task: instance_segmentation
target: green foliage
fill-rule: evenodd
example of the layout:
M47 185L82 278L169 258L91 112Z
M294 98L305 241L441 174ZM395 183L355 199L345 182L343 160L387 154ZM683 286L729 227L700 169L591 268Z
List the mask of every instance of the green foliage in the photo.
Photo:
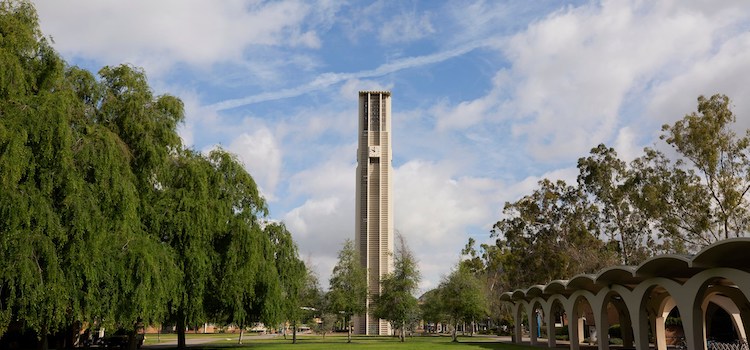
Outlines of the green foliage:
M608 334L610 338L622 338L622 330L620 326L620 324L615 324L611 326L610 326L608 330Z
M277 277L274 281L278 281L280 294L276 296L270 296L265 298L271 302L268 306L276 307L276 316L267 311L262 321L267 324L276 324L280 322L282 317L289 320L294 329L293 343L297 342L296 331L297 326L307 312L302 308L308 300L302 299L314 292L305 289L311 282L310 273L298 256L297 247L292 239L291 234L283 224L272 223L266 226L264 231L269 238L274 249L273 259L269 261L275 262Z
M747 195L750 190L750 130L746 130L744 137L738 137L731 127L737 120L730 108L730 99L726 96L717 94L709 98L702 96L698 97L698 111L687 115L672 125L664 125L661 130L665 133L660 137L674 148L690 164L676 163L676 168L687 169L694 167L700 173L700 177L692 176L690 185L702 189L703 201L710 203L708 211L699 211L695 214L699 215L705 225L692 230L681 227L674 231L680 231L685 240L703 246L722 239L744 236L750 227L750 202ZM680 220L674 224L679 225Z
M750 228L750 130L740 137L733 130L736 117L731 111L729 98L723 95L715 95L709 98L698 97L698 110L669 125L663 125L661 138L676 151L676 156L671 158L658 150L646 148L643 155L628 163L620 159L615 150L602 144L592 149L590 155L579 159L578 187L568 186L564 182L540 181L538 190L512 203L506 203L503 213L505 217L493 226L492 236L497 238L497 249L485 249L481 258L470 241L461 253L469 257L462 263L478 275L489 276L500 270L499 289L510 289L567 278L579 273L593 272L605 266L616 264L636 265L654 254L693 252L718 240L746 235ZM496 285L488 280L487 286Z
M636 190L638 183L633 169L628 168L625 162L619 159L615 150L602 144L591 150L590 156L578 160L579 175L578 180L579 185L586 193L591 195L594 204L598 206L598 221L601 226L601 231L607 239L610 246L615 246L618 254L620 263L626 265L636 265L647 258L650 254L647 247L653 245L653 236L649 235L649 216L638 205L640 199Z
M338 261L333 270L329 283L329 291L327 295L329 310L343 315L345 323L347 327L349 336L351 335L351 322L352 316L365 312L365 303L367 299L367 292L366 269L361 265L359 255L351 240L346 240L342 249L338 255Z
M320 317L321 323L315 323L313 328L316 334L320 334L324 336L328 333L332 332L338 319L338 315L331 313L323 313Z
M435 324L440 323L447 323L448 317L445 311L440 294L440 289L436 288L425 292L419 299L422 318L426 323L431 323Z
M487 297L482 286L481 282L465 265L459 264L455 270L442 281L438 289L439 303L442 312L453 327L453 341L457 341L456 329L458 324L462 322L470 323L476 320L483 319L487 313Z
M553 182L545 179L539 182L540 187L532 193L513 203L506 203L504 210L506 217L495 224L493 230L493 237L503 237L496 242L502 251L499 256L509 286L524 286L543 283L556 279L562 279L582 272L593 272L612 263L613 255L599 238L601 233L597 208L589 202L587 197L579 188L567 185L564 181Z
M407 330L418 317L418 307L417 300L413 295L417 290L420 277L415 256L407 245L404 237L397 233L396 238L398 242L394 256L394 271L381 279L381 293L374 298L373 315L378 318L388 320L394 330L400 330L399 335L401 341L405 341L405 334Z
M665 326L682 326L682 322L681 317L677 316L678 317L670 316L665 319Z
M124 65L101 68L97 76L77 67L68 67L41 35L33 6L28 0L0 1L0 153L0 277L0 336L13 321L37 333L45 348L46 334L57 332L78 321L134 331L138 324L174 320L182 326L207 320L234 322L263 321L270 324L299 309L292 306L298 299L305 272L289 232L280 223L261 227L260 221L268 211L254 181L235 157L219 148L206 155L183 148L176 127L184 119L183 102L170 95L154 96L142 69Z

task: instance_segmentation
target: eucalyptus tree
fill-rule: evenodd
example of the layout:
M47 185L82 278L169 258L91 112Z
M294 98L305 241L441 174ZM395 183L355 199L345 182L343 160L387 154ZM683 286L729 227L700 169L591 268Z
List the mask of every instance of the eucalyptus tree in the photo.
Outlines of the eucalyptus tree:
M650 256L649 246L653 246L655 236L651 234L651 216L638 204L642 203L638 189L641 179L637 170L628 166L626 162L620 159L614 149L601 144L592 149L588 157L583 157L578 160L578 183L581 189L590 194L593 201L598 208L602 234L611 245L615 247L621 264L630 265L636 265Z
M506 217L496 223L492 231L492 236L498 238L497 243L501 250L502 267L509 286L516 287L548 282L552 280L566 278L579 273L596 271L613 263L614 253L598 238L601 234L597 208L589 202L585 194L577 187L571 186L560 180L553 182L546 179L539 182L539 188L515 202L505 204L503 212Z
M493 244L485 243L479 245L478 251L475 246L477 241L470 237L467 243L461 252L463 260L459 262L476 276L482 283L488 299L489 317L488 321L493 321L498 325L508 322L512 314L506 303L501 301L500 297L502 293L512 290L517 287L508 284L509 277L505 272L505 260L509 252L504 250L497 243Z
M393 255L394 259L394 267L393 272L386 275L381 281L381 292L373 301L375 317L389 321L394 330L399 330L399 338L401 342L405 342L405 335L407 328L415 318L419 309L417 301L413 294L417 292L420 276L415 255L409 248L403 235L397 232L396 237L397 242L396 249Z
M347 329L347 342L351 343L352 323L352 317L355 315L361 315L366 311L367 291L366 269L361 263L359 254L351 240L347 239L344 243L343 248L339 251L337 263L333 269L330 281L330 288L327 296L330 310L339 313L343 316L345 325Z
M717 94L707 98L703 96L698 97L698 110L687 115L672 125L663 125L661 137L678 153L679 158L673 163L675 168L688 174L687 179L693 181L686 184L685 190L704 194L701 202L709 205L693 206L697 210L692 213L704 220L705 226L689 229L688 223L693 223L689 218L674 221L673 230L684 233L684 239L700 247L723 239L744 236L750 228L750 163L750 130L745 130L744 135L739 136L732 130L737 118L730 108L730 99L724 95Z

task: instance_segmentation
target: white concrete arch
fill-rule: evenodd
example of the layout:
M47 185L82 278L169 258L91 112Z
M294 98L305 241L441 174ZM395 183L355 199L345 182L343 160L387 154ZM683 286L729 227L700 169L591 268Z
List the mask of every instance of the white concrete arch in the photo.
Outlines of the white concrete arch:
M610 326L608 317L609 315L609 303L613 306L617 312L619 325L622 333L623 347L629 348L633 346L634 337L631 322L632 318L631 314L630 307L626 301L625 297L631 294L629 290L613 289L608 287L601 290L596 297L598 305L594 306L600 310L602 320L601 325L601 335L604 340L608 340L608 331ZM620 293L625 292L625 296ZM604 346L599 347L604 349ZM606 346L608 349L608 342Z
M719 290L721 288L717 288L708 291L701 306L703 313L703 318L706 322L704 324L703 331L708 340L708 327L709 329L708 314L709 304L713 303L726 312L730 317L733 324L734 330L739 339L747 339L745 327L745 323L742 319L740 310L736 303L732 298L722 295L724 292Z
M537 285L525 290L519 289L502 295L501 300L515 304L516 319L520 318L521 305L532 314L537 302L541 306L548 324L548 332L552 338L554 330L552 323L553 305L560 302L568 315L568 324L572 349L578 349L583 336L582 320L584 301L592 311L588 316L597 327L600 339L599 350L607 350L607 330L608 326L607 309L610 303L618 310L620 324L632 324L632 338L636 349L645 350L649 348L649 323L654 328L656 349L665 350L664 320L674 306L679 309L684 330L686 347L692 350L705 349L706 322L709 305L715 305L729 314L738 337L745 338L750 334L750 255L746 254L750 246L750 237L722 241L705 248L695 255L683 255L675 254L655 257L647 260L638 266L620 266L603 269L597 274L579 274L568 280L556 280L543 285ZM548 344L556 344L551 339Z
M743 314L745 321L750 320L750 312L748 302L750 299L750 273L740 270L732 268L712 268L698 273L690 278L685 284L686 293L690 293L693 298L693 308L699 310L699 319L693 321L692 327L685 327L686 337L686 343L688 336L688 332L690 332L690 340L697 344L703 344L704 349L706 345L705 316L705 299L710 296L709 285L712 281L721 280L730 280L736 287L738 293L729 293L733 295L732 302L737 308L734 313L727 310L738 328L738 334L742 334L747 340L746 336L750 331L750 322L743 322ZM739 306L745 304L745 311L741 310Z
M529 329L530 343L537 346L538 340L537 334L539 325L537 325L536 313L535 311L537 310L536 305L539 304L539 309L542 311L541 320L544 320L544 318L547 301L540 297L536 297L528 301L526 311L529 324Z
M570 310L568 317L568 330L569 334L570 348L574 350L579 350L581 341L585 338L585 335L583 327L584 323L582 311L580 313L577 307L579 300L583 300L588 304L594 318L594 324L598 324L596 319L597 312L594 310L595 296L592 292L585 290L577 290L568 297L567 302L566 310Z
M623 332L623 347L632 347L636 345L642 334L646 339L646 344L648 344L648 338L647 340L648 331L646 330L645 332L637 327L637 321L643 317L647 318L647 315L641 312L640 307L642 299L642 295L637 295L633 290L621 285L615 285L611 286L611 292L616 293L622 298L622 301L626 308L630 322L624 326L621 322L621 329ZM628 338L626 342L625 333L628 333Z
M660 277L656 277L644 281L633 290L633 293L640 298L639 311L639 324L636 326L641 337L636 343L636 347L640 349L648 349L648 328L649 322L653 330L656 350L666 350L665 323L668 314L675 306L679 309L682 317L683 310L690 307L691 299L683 295L683 285L671 279ZM654 289L660 287L666 291L657 295L652 298L651 294Z
M547 325L548 343L548 347L552 348L556 347L555 328L555 321L554 305L559 304L567 315L571 314L569 310L566 309L567 299L561 295L556 294L551 296L547 299L547 303L545 311Z
M513 308L512 306L514 322L513 337L513 341L519 343L522 341L522 322L523 324L522 312L526 307L525 301L519 301L513 303Z

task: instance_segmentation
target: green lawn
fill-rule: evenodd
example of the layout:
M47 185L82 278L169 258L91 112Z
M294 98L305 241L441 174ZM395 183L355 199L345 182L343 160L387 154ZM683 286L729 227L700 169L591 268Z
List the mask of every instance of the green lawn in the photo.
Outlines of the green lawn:
M287 349L304 350L359 349L363 350L396 349L432 350L444 349L457 350L478 350L487 349L522 350L537 349L533 347L501 343L495 338L478 336L470 337L459 337L459 343L452 343L449 336L418 336L407 338L406 343L400 343L396 337L355 336L351 344L346 344L346 337L338 335L325 337L306 335L299 336L297 344L291 344L291 335L285 341L282 336L270 339L262 339L252 336L247 338L243 345L237 345L237 334L221 334L219 335L205 335L217 338L217 341L197 347L190 347L194 349L210 350L217 349L246 349L261 350L265 349L280 350ZM155 344L150 341L146 344ZM202 335L192 335L197 337Z

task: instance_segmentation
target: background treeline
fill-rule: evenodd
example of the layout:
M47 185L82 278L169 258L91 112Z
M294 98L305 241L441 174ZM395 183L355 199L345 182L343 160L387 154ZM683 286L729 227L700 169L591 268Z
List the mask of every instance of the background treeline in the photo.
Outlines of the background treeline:
M170 95L154 95L142 70L126 65L102 68L97 75L65 63L41 34L33 6L27 1L1 1L0 6L0 334L25 333L36 337L45 348L48 334L61 334L59 346L70 346L80 327L95 325L111 330L122 328L133 334L143 324L171 323L178 327L180 346L184 347L184 327L209 321L242 325L260 321L270 325L299 317L298 296L306 282L307 272L289 232L282 224L264 222L268 209L254 182L235 156L219 148L205 155L184 147L175 129L184 117L183 102Z
M750 223L750 130L740 135L734 132L737 117L732 113L730 99L722 94L709 97L698 97L698 109L672 124L662 126L660 138L664 143L643 150L643 154L629 162L621 159L613 148L601 144L593 148L588 156L579 159L577 182L571 185L563 181L541 180L533 192L505 205L500 219L493 227L491 236L497 239L495 243L479 245L471 238L462 252L464 259L461 264L481 280L490 302L488 315L497 323L510 321L499 299L500 293L560 279L566 279L580 273L593 273L607 266L622 265L636 265L653 255L674 253L683 254L695 253L703 247L720 240L748 235Z

